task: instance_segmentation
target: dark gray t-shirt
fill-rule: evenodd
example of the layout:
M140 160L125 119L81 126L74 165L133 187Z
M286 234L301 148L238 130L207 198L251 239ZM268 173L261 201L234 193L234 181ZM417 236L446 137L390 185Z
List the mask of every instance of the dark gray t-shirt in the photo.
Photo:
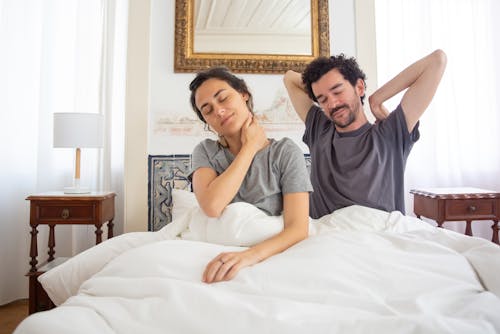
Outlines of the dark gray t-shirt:
M253 204L270 215L281 215L283 208L283 194L301 192L311 192L312 188L302 151L290 138L284 138L278 141L270 138L270 144L256 154L238 192L231 202L245 202ZM206 139L196 146L192 154L192 173L201 167L208 167L216 171L217 175L223 173L233 161L235 157L230 151L211 139Z
M308 112L305 124L306 128L303 140L309 147L311 155L311 180L314 190L310 197L310 215L314 218L318 218L332 212L337 209L355 204L366 206L387 211L399 210L404 214L404 172L407 159L413 145L419 138L418 123L409 134L403 110L400 105L385 120L376 124L367 123L359 129L348 133L341 133L337 132L331 120L327 118L319 107L313 106Z

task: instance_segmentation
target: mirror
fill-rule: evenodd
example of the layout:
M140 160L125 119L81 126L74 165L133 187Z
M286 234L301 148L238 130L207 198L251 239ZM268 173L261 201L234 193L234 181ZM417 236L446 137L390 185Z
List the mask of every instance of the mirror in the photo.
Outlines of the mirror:
M329 33L328 0L246 1L238 0L176 0L176 10L174 72L194 72L214 66L223 65L238 73L283 73L289 69L301 72L308 63L318 56L329 56Z

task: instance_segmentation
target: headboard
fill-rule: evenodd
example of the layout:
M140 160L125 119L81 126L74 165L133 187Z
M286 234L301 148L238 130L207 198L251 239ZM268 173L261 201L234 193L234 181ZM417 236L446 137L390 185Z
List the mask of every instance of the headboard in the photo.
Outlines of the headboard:
M184 154L180 155L148 155L148 231L157 231L172 221L172 189L178 189L191 190L191 184L188 178L189 173L191 169L191 154ZM304 154L307 168L309 169L310 163L310 154Z

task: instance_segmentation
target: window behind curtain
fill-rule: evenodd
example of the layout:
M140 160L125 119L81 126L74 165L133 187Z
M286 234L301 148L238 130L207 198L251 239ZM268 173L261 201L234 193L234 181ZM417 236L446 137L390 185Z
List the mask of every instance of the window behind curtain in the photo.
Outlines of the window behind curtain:
M406 194L411 188L430 187L472 186L500 191L500 150L498 146L500 139L500 110L497 95L500 90L495 76L499 71L494 55L495 35L500 29L493 21L493 2L488 0L377 0L375 4L377 49L377 69L380 86L410 64L439 47L447 53L448 63L444 76L432 103L422 117L420 126L421 138L415 145L408 161L406 173ZM487 223L472 224L477 234L491 239L491 231ZM406 206L409 214L412 210L412 198L408 195ZM400 95L391 101L393 108L400 99ZM463 226L455 225L462 232Z
M116 204L116 223L118 232L122 231L123 207L123 125L124 111L126 34L128 6L126 0L0 0L0 116L0 151L2 155L0 166L0 245L0 267L10 269L0 271L0 305L16 299L28 297L27 282L24 276L29 268L29 207L25 199L29 194L57 190L72 184L74 168L74 149L56 149L52 147L52 125L54 112L88 112L104 114L106 122L106 143L103 149L82 149L82 184L97 190L113 190L119 193ZM57 256L70 256L92 245L95 240L94 230L87 226L80 226L70 229L56 229ZM38 237L39 261L44 261L47 253L47 229L40 226Z

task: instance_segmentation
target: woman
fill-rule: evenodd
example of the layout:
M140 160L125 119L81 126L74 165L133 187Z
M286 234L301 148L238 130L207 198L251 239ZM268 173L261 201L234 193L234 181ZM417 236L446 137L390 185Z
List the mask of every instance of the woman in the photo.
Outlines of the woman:
M309 193L312 189L302 152L299 147L287 138L280 140L268 139L252 112L252 96L243 80L235 76L224 67L217 67L198 73L190 85L192 107L202 121L220 137L218 141L207 139L196 146L192 155L192 180L193 190L201 208L208 216L218 217L229 203L243 201L253 204L270 215L284 215L284 230L278 234L241 252L221 253L208 264L203 274L203 281L209 283L232 279L240 269L252 265L284 250L307 237L308 227Z

